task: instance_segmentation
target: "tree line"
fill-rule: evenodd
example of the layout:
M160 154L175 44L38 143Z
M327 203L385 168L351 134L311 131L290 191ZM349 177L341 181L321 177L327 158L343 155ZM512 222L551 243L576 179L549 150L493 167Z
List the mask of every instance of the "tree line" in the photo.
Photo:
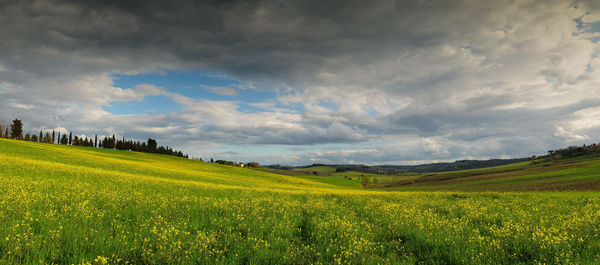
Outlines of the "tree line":
M104 137L100 140L96 134L92 139L86 136L81 136L73 135L70 131L68 135L53 131L51 133L48 131L44 133L41 129L39 133L29 133L23 134L23 125L22 121L18 119L14 119L10 125L0 123L0 138L5 138L35 142L54 144L81 146L110 149L123 150L152 153L171 155L188 158L188 155L180 151L171 148L167 146L159 146L156 140L150 138L145 142L130 140L124 138L116 140L114 133L111 137Z
M594 144L589 145L577 146L571 146L566 148L553 150L549 150L546 157L552 159L556 159L572 157L586 155L596 154L600 153L600 144Z
M256 168L260 167L260 163L256 162L238 163L233 161L223 160L216 160L216 161L211 158L209 162L211 163L215 163L225 165L241 167Z

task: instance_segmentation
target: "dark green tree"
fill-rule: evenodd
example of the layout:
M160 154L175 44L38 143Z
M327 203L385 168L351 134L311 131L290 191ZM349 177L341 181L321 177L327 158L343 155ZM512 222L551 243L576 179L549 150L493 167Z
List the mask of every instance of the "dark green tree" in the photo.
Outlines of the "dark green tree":
M69 139L68 144L71 145L72 143L72 134L73 133L69 132Z
M257 162L249 162L248 164L247 162L247 167L256 168L260 167L260 164Z
M11 126L11 131L10 135L12 139L22 139L22 121L18 119L14 119Z
M51 143L52 138L51 137L49 133L47 131L43 141L45 143Z
M107 138L109 137L105 137L102 143L103 148L110 149L114 149L116 145L115 138L113 134L113 137Z
M153 139L149 138L147 142L147 144L148 152L155 153L157 149L157 143L155 139Z
M64 134L63 133L61 140L60 138L60 143L64 145L67 145L69 141L68 140L67 136Z
M370 182L370 178L369 176L361 175L361 177L360 178L363 189L366 189L368 186Z
M55 132L53 129L51 139L51 143L54 144L55 142Z
M42 130L40 130L38 140L39 142L43 142L43 134Z

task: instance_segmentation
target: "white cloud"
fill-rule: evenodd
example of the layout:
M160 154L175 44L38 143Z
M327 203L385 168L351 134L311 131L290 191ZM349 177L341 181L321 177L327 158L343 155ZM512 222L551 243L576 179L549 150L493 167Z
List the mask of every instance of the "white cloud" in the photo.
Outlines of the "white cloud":
M422 139L423 143L422 147L425 152L431 152L431 153L439 155L439 154L448 153L448 151L444 149L444 146L434 139L430 138L424 138Z
M143 100L143 97L148 96L154 96L162 94L167 91L166 90L165 88L147 84L143 84L139 85L136 85L135 88L134 93L137 94L136 99L139 100Z
M234 96L238 94L238 91L233 88L230 87L216 86L200 85L198 86L202 88L211 91L211 92L219 95L228 96Z
M30 110L34 108L34 106L33 105L29 105L13 102L8 102L9 106L12 107L19 109Z
M575 132L565 130L562 126L556 126L554 136L562 138L568 142L587 140L589 139L589 136L585 135L580 135L573 133Z

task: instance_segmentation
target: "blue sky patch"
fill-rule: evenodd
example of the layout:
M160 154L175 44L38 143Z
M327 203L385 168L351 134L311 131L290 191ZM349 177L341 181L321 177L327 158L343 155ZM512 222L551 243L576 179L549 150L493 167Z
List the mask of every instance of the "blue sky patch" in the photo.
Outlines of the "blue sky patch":
M222 73L209 71L186 71L164 70L158 70L153 72L134 75L114 74L111 76L114 82L113 86L125 89L130 89L142 84L147 84L165 88L169 92L196 99L223 101L236 101L240 102L240 111L250 113L266 111L263 109L255 106L251 106L252 103L259 103L274 100L277 96L274 91L251 88L248 84ZM181 107L164 96L148 96L144 101L140 102L136 101L126 102L111 102L111 106L104 107L105 110L115 114L127 114L140 113L135 110L142 110L161 113L164 112L181 110ZM218 93L219 87L228 88L225 90L234 91L236 93Z
M577 23L577 28L581 31L573 33L574 36L580 35L582 32L587 33L596 33L600 32L600 20L599 22L589 23L585 23L579 18L573 20ZM588 39L592 41L592 42L597 43L600 39L600 37L592 37Z
M590 32L600 32L600 22L596 22L592 23L588 23L584 24L586 25L585 29Z
M583 28L583 24L584 24L581 19L582 18L577 18L573 20L575 21L577 25L576 27L581 30Z
M369 109L366 114L367 115L371 117L377 117L379 113L373 108L369 108Z

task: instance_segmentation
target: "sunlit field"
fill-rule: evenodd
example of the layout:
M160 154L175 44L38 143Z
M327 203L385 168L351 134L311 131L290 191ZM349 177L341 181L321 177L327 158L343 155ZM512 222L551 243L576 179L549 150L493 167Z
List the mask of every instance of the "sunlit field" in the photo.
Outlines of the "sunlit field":
M598 264L600 260L600 196L593 192L527 192L521 193L467 192L391 192L325 183L314 180L201 162L168 156L122 151L44 144L0 139L0 263L29 264L47 263L64 264L327 264L335 263L358 264Z

